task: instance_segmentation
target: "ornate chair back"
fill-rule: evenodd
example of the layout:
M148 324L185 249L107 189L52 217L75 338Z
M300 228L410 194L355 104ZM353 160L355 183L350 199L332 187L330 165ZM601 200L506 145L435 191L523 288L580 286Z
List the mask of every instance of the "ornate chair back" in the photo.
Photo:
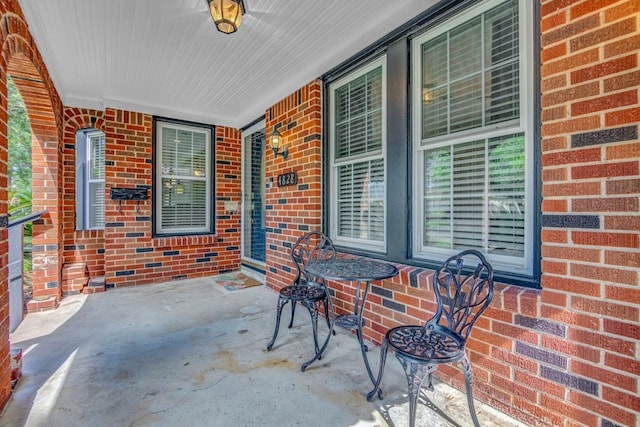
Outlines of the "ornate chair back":
M493 269L481 253L475 250L466 250L446 260L434 275L433 283L437 305L437 313L427 323L426 327L438 325L444 326L459 335L464 345L476 321L489 305L493 295Z
M331 240L326 236L320 232L312 231L298 238L291 250L291 255L297 270L296 276L293 285L304 285L308 282L314 282L318 279L307 273L305 267L308 261L330 260L336 258L336 250Z

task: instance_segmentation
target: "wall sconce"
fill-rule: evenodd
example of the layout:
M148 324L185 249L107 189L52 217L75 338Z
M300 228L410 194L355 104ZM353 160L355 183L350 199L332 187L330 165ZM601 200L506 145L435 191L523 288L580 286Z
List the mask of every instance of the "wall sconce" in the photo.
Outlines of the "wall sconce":
M209 5L211 15L217 29L222 33L229 34L236 32L242 22L242 17L245 12L245 8L243 0L207 0Z
M269 143L271 147L276 158L279 154L284 158L282 159L287 159L288 155L288 147L284 147L282 151L279 150L283 147L284 141L283 137L278 130L281 124L276 124L273 131L269 136Z

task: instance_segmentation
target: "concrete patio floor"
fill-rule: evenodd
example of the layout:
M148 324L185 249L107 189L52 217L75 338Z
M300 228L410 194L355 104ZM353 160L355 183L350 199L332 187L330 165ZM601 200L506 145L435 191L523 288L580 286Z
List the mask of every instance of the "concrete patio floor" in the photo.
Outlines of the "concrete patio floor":
M28 315L11 337L12 347L23 348L23 375L0 419L0 426L225 426L381 426L398 427L408 425L406 380L398 362L390 354L383 383L384 399L368 403L364 396L371 388L355 337L346 331L338 330L323 358L303 373L299 365L313 355L308 314L300 308L291 331L283 325L273 350L268 353L265 348L273 332L277 294L264 286L227 291L210 277L131 288L114 289L101 294L69 296L63 300L58 310ZM445 412L439 415L426 407L424 398L418 409L418 426L471 426L465 396L439 383L435 393L423 393ZM476 407L482 426L518 426L522 425L478 402ZM377 369L379 353L377 347L370 349L370 361Z

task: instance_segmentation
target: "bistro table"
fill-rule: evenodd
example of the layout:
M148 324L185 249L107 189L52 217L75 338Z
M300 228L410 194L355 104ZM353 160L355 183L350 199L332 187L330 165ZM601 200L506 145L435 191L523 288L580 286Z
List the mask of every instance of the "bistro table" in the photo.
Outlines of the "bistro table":
M341 258L332 260L310 261L306 266L307 273L327 280L356 281L354 312L336 317L333 323L356 332L365 366L370 379L375 386L376 381L370 366L367 355L367 349L364 343L362 329L364 323L363 314L371 281L386 279L396 276L398 272L397 268L390 264L362 258ZM320 353L327 347L328 339ZM315 360L314 357L307 365Z

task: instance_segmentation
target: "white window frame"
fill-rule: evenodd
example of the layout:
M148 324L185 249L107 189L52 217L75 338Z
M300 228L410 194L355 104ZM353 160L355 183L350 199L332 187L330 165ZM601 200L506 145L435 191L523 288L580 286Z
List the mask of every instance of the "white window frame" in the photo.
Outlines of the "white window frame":
M528 0L518 0L519 15L520 113L519 120L496 124L454 133L441 137L429 139L429 144L422 144L422 109L421 64L422 58L421 45L430 40L458 26L503 3L505 0L489 0L472 7L417 37L412 42L412 65L413 91L412 95L413 143L413 232L415 237L413 245L413 257L417 259L432 260L441 260L461 250L429 247L423 245L424 225L423 199L424 189L424 150L445 146L450 146L452 139L459 143L524 132L525 142L525 201L524 205L525 215L524 256L520 258L488 253L486 257L493 265L495 269L529 276L533 274L534 265L533 254L534 218L536 214L534 206L534 150L533 67L535 63L533 59L533 4Z
M155 208L154 213L155 235L162 236L168 236L202 234L210 234L214 232L214 223L213 218L215 214L213 199L214 172L212 150L212 129L206 125L201 126L193 125L158 119L155 125L155 142L154 146L155 154L155 178L154 182ZM196 132L205 134L206 160L205 170L206 184L205 207L205 226L201 227L163 227L162 212L162 196L163 192L162 181L163 177L178 177L181 179L195 179L188 176L181 177L178 175L167 175L163 174L162 166L163 162L162 153L162 135L164 130L169 128L175 130L183 130L191 132Z
M90 176L90 170L92 157L91 142L96 138L102 138L104 146L106 142L104 133L96 129L85 129L77 132L76 137L76 230L101 230L105 228L104 220L99 224L91 226L91 219L93 215L93 209L90 202L90 188L92 183L102 183L104 189L105 182L104 173L106 153L103 157L102 172L102 179L92 179ZM102 196L103 218L105 205L104 192Z
M387 189L388 177L386 153L387 139L387 88L386 55L383 55L372 62L331 83L329 87L329 109L330 113L329 132L329 169L330 182L329 187L331 204L330 211L330 235L335 245L361 250L384 253L387 245ZM381 149L374 152L357 155L344 159L335 160L335 109L334 102L336 89L377 68L382 67L382 140ZM382 241L344 237L338 236L338 167L352 163L376 160L382 159L384 163L384 227L383 231L384 237Z

